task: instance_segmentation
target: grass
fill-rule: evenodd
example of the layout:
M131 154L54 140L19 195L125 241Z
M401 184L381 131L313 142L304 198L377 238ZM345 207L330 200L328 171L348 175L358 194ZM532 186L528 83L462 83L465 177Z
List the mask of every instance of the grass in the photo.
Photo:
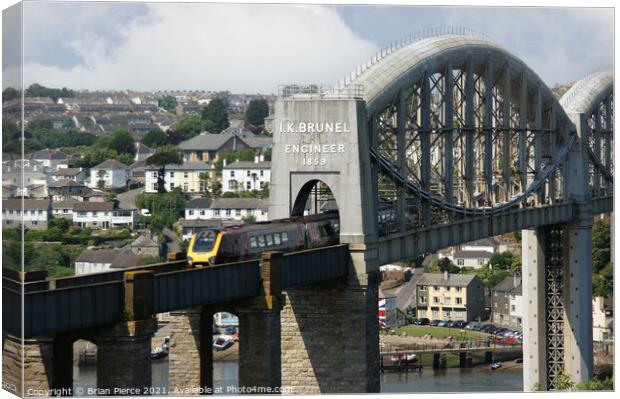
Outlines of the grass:
M451 335L455 340L468 339L482 339L487 337L487 334L477 332L469 330L464 330L464 333L461 333L462 330L458 328L452 328L431 326L411 325L396 328L396 334L399 335L403 332L412 337L421 337L427 334L431 334L433 338L439 339L443 339Z

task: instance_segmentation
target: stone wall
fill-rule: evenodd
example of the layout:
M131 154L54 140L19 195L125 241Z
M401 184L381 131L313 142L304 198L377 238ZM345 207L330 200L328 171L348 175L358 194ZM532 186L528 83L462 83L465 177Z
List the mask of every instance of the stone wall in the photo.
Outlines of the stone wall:
M281 367L280 363L281 349L281 337L280 314L279 308L272 310L239 310L239 386L248 388L259 387L268 387L273 388L281 386Z
M329 393L353 393L380 392L379 373L378 314L377 306L378 286L376 279L372 279L367 286L310 287L290 289L285 292L285 303L281 314L282 336L282 353L281 360L283 389L288 393L306 394Z

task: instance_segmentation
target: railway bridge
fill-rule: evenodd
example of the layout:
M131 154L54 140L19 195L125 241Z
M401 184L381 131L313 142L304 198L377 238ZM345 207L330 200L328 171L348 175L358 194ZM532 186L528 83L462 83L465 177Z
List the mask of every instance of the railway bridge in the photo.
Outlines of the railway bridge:
M407 38L379 52L334 87L285 85L276 103L269 214L271 219L300 215L317 183L329 188L340 210L340 246L289 254L265 253L261 260L188 270L182 261L99 275L50 280L26 274L3 275L3 373L22 393L29 387L70 387L70 342L84 336L98 344L98 386L150 386L150 358L146 350L153 332L153 314L172 311L172 344L170 356L170 388L191 388L190 394L212 385L211 313L226 309L240 315L240 385L279 388L296 393L380 392L377 301L380 265L433 252L444 247L523 229L524 363L524 390L552 390L562 372L576 382L592 377L591 262L592 220L596 215L613 212L613 73L599 72L580 80L558 101L541 79L522 60L490 41L453 28L427 37ZM16 371L21 358L25 363L26 381Z

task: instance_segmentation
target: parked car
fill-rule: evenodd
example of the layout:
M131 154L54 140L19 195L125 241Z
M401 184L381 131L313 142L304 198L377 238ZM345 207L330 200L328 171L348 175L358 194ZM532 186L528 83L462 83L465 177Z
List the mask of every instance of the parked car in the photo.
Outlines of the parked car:
M452 322L450 321L452 320L443 320L438 323L438 327L448 327L448 323Z
M415 321L416 326L417 325L429 325L430 321L428 318L420 318Z
M438 326L438 325L441 321L442 320L434 319L436 320L432 320L429 325L432 326Z
M456 328L457 326L457 322L455 321L451 321L450 319L446 325L446 327L452 328Z
M454 327L459 328L466 328L466 327L468 323L464 321L457 321L454 323Z
M470 330L474 330L481 325L478 324L480 323L474 322L469 322L471 323L467 323L464 328Z

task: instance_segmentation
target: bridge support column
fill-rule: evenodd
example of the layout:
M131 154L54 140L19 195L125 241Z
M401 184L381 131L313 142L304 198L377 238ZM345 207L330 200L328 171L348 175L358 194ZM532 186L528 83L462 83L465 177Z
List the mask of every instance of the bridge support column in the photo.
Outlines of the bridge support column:
M46 336L41 336L30 339L23 339L3 334L2 374L3 378L3 388L19 396L70 396L72 385L72 343L67 340L56 339Z
M239 324L239 388L278 388L282 386L281 373L281 341L280 309L277 307L273 309L242 309L238 310Z
M379 371L378 316L377 306L378 294L378 283L377 274L368 274L367 284L360 285L320 286L288 289L285 293L285 303L281 314L282 334L282 385L286 393L310 394L323 393L351 393L380 392Z
M155 331L156 320L150 319L148 320L130 321L118 323L110 327L98 329L93 337L97 347L97 388L108 391L108 395L118 395L143 394L142 388L151 386L151 339ZM132 392L119 392L118 389L132 389Z
M565 251L566 267L564 276L565 294L565 371L574 383L591 379L593 370L593 341L592 318L592 229L591 222L582 224L578 223L568 224L565 229Z
M213 356L212 349L213 313L207 308L197 307L176 312L171 312L169 325L170 331L169 374L169 395L175 395L194 394L207 392L213 388Z
M546 389L546 339L545 316L545 286L544 241L544 233L543 229L522 230L522 285L524 297L523 318L523 356L524 364L523 371L524 391L533 391L537 389Z

